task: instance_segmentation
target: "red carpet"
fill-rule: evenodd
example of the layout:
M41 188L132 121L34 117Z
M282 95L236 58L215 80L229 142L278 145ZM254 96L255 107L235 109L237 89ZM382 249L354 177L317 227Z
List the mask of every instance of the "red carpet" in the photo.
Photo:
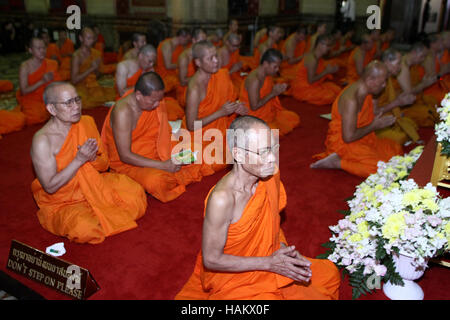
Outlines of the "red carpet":
M42 229L36 216L37 207L32 197L30 185L34 177L29 153L32 135L41 126L34 126L22 131L4 136L0 141L0 226L0 268L5 271L11 240L15 239L44 251L46 247L57 242L64 241L67 252L62 258L90 270L101 289L89 299L172 299L185 283L192 272L195 259L201 244L201 232L204 198L212 186L223 176L225 171L205 178L202 182L189 186L186 193L175 201L165 204L149 197L149 205L146 215L138 221L139 228L108 238L101 245L78 245L53 235ZM323 151L323 143L329 121L319 118L320 114L331 112L329 107L317 107L301 104L290 98L282 98L283 105L301 115L301 126L292 133L281 139L280 161L281 173L288 197L288 205L282 216L282 226L288 239L304 255L314 257L326 250L319 246L328 240L331 235L328 226L336 224L343 216L336 211L347 208L344 199L351 196L362 179L340 171L314 170L309 168L312 155ZM425 292L425 299L450 299L450 270L432 264L419 283ZM7 270L5 272L48 299L71 299L66 296ZM84 112L94 116L100 129L107 111L105 107ZM344 280L340 293L341 299L351 299L351 287ZM380 289L374 294L360 299L382 300L386 298ZM431 130L424 131L425 137L431 136Z

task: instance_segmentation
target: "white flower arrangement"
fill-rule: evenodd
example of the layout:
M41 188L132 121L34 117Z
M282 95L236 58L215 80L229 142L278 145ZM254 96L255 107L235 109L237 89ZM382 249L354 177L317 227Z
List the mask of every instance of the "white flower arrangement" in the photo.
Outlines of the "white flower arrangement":
M435 187L429 184L424 188L420 188L412 179L405 180L421 153L424 147L418 147L403 157L394 157L387 163L379 162L378 171L357 187L354 197L348 201L349 209L345 218L339 221L337 225L330 227L333 235L325 246L332 250L321 256L332 261L350 275L350 283L353 287L353 299L372 291L367 286L368 279L374 275L396 284L402 284L402 278L397 274L392 258L392 252L400 253L412 257L417 268L425 268L429 259L449 248L450 238L450 199L441 199Z
M440 118L440 122L435 125L435 133L437 137L437 142L441 143L442 147L442 154L445 155L450 156L450 93L447 93L445 97L441 103L441 107L437 109Z

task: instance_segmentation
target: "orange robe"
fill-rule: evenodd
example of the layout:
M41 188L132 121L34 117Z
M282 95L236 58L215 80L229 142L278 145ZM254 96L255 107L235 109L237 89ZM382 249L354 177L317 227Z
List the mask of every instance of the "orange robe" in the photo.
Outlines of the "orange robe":
M418 132L417 133L418 128L417 124L411 119L407 117L402 116L401 108L398 107L393 109L390 113L394 115L397 119L395 124L390 127L385 128L377 131L376 133L377 137L381 138L385 138L393 140L402 145L406 142L410 140L416 142L420 138ZM395 100L402 91L400 86L397 80L393 77L389 77L385 88L382 94L378 99L378 103L381 108Z
M230 77L237 91L239 91L241 86L245 79L245 78L240 75L241 71L240 70L230 74ZM230 70L235 64L240 62L240 57L239 50L235 50L231 55L228 64L222 67L228 70Z
M433 96L439 103L443 100L447 92L449 92L450 90L449 86L450 84L444 80L445 76L440 78L441 79L431 86L425 89L423 92L426 95ZM441 70L441 66L445 63L437 57L435 57L435 66L436 74L438 74Z
M180 83L177 74L177 70L172 70L166 69L163 55L162 51L162 47L166 42L171 40L171 37L159 43L157 50L157 62L155 68L156 72L160 75L164 82L165 86L165 92L169 92L176 88ZM173 50L171 63L177 64L178 58L185 48L180 45Z
M191 183L202 180L204 166L196 164L184 166L178 172L173 173L153 168L147 168L139 167L127 164L121 161L116 146L110 122L110 116L113 108L111 108L105 120L102 131L102 139L107 148L110 159L111 171L125 174L141 184L147 192L162 202L166 202L174 200L186 191L186 186ZM144 157L154 160L161 161L165 161L170 159L172 151L172 147L177 143L171 143L171 129L167 115L166 105L163 100L158 107L151 111L143 111L132 133L131 142L131 146L132 152ZM129 96L119 101L119 103L128 103ZM209 175L214 172L210 171Z
M173 121L183 119L185 114L183 110L175 99L171 97L164 97L163 99L166 103L168 119L169 121ZM142 73L142 69L138 69L134 75L127 79L127 88L133 88L124 93L121 97L117 93L116 100L117 101L127 96L134 91L134 87Z
M0 93L12 91L14 88L14 86L12 82L8 80L0 80Z
M255 111L250 110L248 115L254 116L263 120L273 129L279 129L280 137L290 132L300 124L300 117L296 113L283 108L280 102L279 97L275 97L267 102L264 106ZM273 79L270 77L266 77L263 85L260 90L260 99L271 93L273 86ZM243 82L241 86L239 100L244 103L250 106L248 92L245 87L245 82Z
M2 134L4 134L21 130L25 126L26 122L25 114L20 111L20 107L18 105L16 108L10 111L8 110L0 110L0 138Z
M105 237L114 235L137 227L136 220L145 214L147 206L147 200L145 192L140 185L125 175L104 172L108 169L109 161L93 118L89 116L83 116L77 124L73 124L60 151L56 156L57 168L58 172L64 169L76 156L79 145L83 145L88 138L95 138L99 146L98 155L95 161L85 163L70 181L53 194L46 193L37 178L34 180L31 186L34 198L40 209L37 214L43 228L56 235L66 237L75 242L96 244L104 241Z
M202 254L201 250L196 259L194 271L187 282L176 296L175 300L321 300L338 299L339 295L340 277L338 269L331 261L327 260L308 259L311 263L312 278L308 284L297 282L291 279L273 272L263 271L231 272L218 272L205 268L202 262ZM224 254L245 257L268 257L281 248L280 242L287 243L280 225L280 217L279 213L286 205L286 194L278 174L266 181L260 180L254 194L249 200L238 222L230 224L227 235L227 240L224 247ZM205 202L205 209L209 197L211 190Z
M360 47L356 47L350 54L347 61L347 69L346 80L348 84L350 84L357 81L360 77L357 71L355 62L354 58L355 54L359 48ZM364 67L368 65L373 59L373 55L369 52L366 52L364 60Z
M373 131L359 140L349 143L345 143L342 137L342 118L338 108L338 102L342 94L342 92L332 105L332 119L330 123L325 143L326 149L326 153L314 156L316 158L323 158L333 153L337 153L341 159L341 168L350 173L365 178L372 174L377 172L377 163L380 161L388 162L392 157L403 154L402 146L390 139L379 139ZM373 121L374 117L373 103L372 96L368 95L365 100L361 110L358 115L357 126L359 128L369 125Z
M186 98L187 86L182 86L180 83L176 88L176 94L177 100L180 106L182 106L184 108L186 105ZM191 60L191 61L188 65L188 71L187 76L188 78L192 77L195 73L196 72L196 68L193 60Z
M232 102L237 100L238 94L231 80L227 69L220 69L218 72L212 75L209 81L206 94L204 100L201 101L198 107L198 113L197 118L201 119L219 110L227 101ZM223 139L222 143L223 149L210 152L206 152L207 156L212 155L223 163L216 163L216 161L209 166L216 172L226 168L226 155L228 151L226 141L226 131L233 120L235 119L236 115L232 113L232 115L220 118L201 128L201 135L204 138L204 134L210 129L216 129L221 132ZM202 139L202 146L198 146L194 143L191 150L197 150L201 147L203 155L203 163L205 160L205 148L210 148L214 145L205 139ZM200 134L199 132L194 132L190 134L195 138L196 134ZM182 120L186 128L186 117ZM219 153L216 155L215 151Z
M59 48L56 43L49 43L48 47L47 45L46 58L48 59L52 59L56 61L59 63L61 59L60 55L60 51ZM56 58L56 60L53 58L51 57L55 56Z
M116 95L115 88L108 88L100 86L97 80L96 73L92 72L82 81L75 86L79 95L82 97L82 105L84 109L87 109L97 107L103 105L103 103L110 101L114 101ZM101 54L98 50L91 48L91 53L89 57L84 60L81 64L79 68L79 72L80 74L84 72L91 67L93 60L94 62L97 58L101 58Z
M20 88L16 93L16 98L26 119L26 124L30 125L44 122L50 118L50 115L46 109L43 99L44 88L52 82L49 82L36 89L32 92L25 95L22 95ZM58 63L54 60L48 59L44 59L40 67L35 72L28 74L28 85L32 85L41 80L44 75L49 72L53 72L53 81L59 81L60 77L58 71Z
M292 95L295 99L315 105L323 105L332 104L333 102L341 91L341 87L329 80L334 78L330 75L325 76L311 85L308 80L307 70L304 64L304 59L296 66L296 76L287 92L288 95ZM324 60L320 59L317 66L316 74L322 73L325 68L326 64Z
M296 74L296 67L298 63L294 65L289 64L287 61L283 61L280 68L280 74L282 78L286 81L291 81L295 78ZM303 56L306 52L306 41L304 40L297 44L295 49L294 56L297 57ZM285 55L286 55L286 49L285 45L288 40L286 40L281 48L281 52ZM291 37L296 35L294 33Z
M61 80L70 80L71 78L71 56L74 52L74 46L73 42L69 39L66 39L63 45L59 48L61 59L60 68L59 66L59 71L61 78ZM63 55L67 55L70 54L70 56L65 56Z

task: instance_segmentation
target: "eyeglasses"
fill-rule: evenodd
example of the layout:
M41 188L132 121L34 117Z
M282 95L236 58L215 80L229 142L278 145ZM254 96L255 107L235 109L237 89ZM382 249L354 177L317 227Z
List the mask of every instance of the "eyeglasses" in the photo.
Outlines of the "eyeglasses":
M239 148L246 151L256 154L262 158L263 160L267 159L270 153L277 154L279 150L280 146L280 144L277 144L272 147L261 150L255 151L249 150L241 147L237 147Z
M83 99L79 96L76 97L71 99L70 99L64 102L52 102L52 104L62 104L66 106L64 107L69 107L73 104L80 105L82 100Z

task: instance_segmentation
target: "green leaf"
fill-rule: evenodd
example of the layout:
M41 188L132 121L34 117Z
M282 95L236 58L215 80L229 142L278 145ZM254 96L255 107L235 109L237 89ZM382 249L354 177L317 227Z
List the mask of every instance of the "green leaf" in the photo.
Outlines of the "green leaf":
M336 247L336 243L331 241L324 243L320 246L331 249L335 249Z
M316 257L316 259L326 260L331 255L332 251L328 251L325 253L321 254Z

